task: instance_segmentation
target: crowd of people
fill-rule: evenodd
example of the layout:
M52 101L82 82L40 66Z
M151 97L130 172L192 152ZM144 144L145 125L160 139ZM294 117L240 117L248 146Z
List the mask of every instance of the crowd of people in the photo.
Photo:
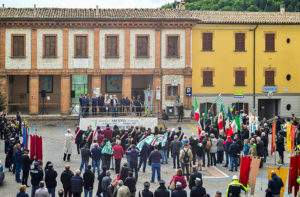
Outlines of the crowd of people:
M115 124L112 129L109 124L103 129L96 127L97 135L90 125L85 131L77 126L74 133L69 129L65 135L64 154L61 158L66 162L71 161L72 147L75 141L77 149L77 154L81 154L81 165L73 172L69 164L65 165L65 170L61 173L60 178L63 188L58 191L59 196L81 196L82 192L86 196L94 196L94 182L97 176L98 186L95 190L97 196L112 197L132 197L138 195L142 197L182 197L187 196L186 187L190 188L190 197L196 197L209 196L205 190L201 172L203 167L222 165L232 171L237 171L240 163L240 155L249 155L264 158L261 163L261 168L268 155L268 143L269 125L264 119L255 132L249 132L247 116L242 119L242 129L230 136L226 136L223 130L219 130L212 118L201 123L204 129L198 137L194 134L188 138L180 128L163 128L147 129L143 127L132 127L128 130L120 129ZM55 196L57 184L57 173L54 168L54 162L48 161L42 170L43 163L29 158L29 150L22 148L20 140L21 132L21 117L19 113L13 120L8 121L5 115L1 115L1 137L5 135L6 168L15 173L16 182L21 183L20 191L17 196L28 196L25 189L29 186L27 181L30 173L31 179L31 196ZM172 164L176 172L167 186L161 175L161 167L167 163L171 156L173 160ZM276 128L276 136L277 150L281 159L280 163L284 164L284 126ZM239 196L242 190L249 190L238 182L237 176L233 176L233 182L228 185L226 196L230 197ZM151 165L152 174L149 182L144 182L144 190L136 192L136 186L141 170L145 173L147 165ZM273 196L279 195L275 188L280 187L280 178L272 173L273 181L266 190ZM149 136L159 136L162 135L168 137L160 144L139 143ZM297 152L300 147L300 126L295 118L291 122L288 118L285 122L289 122L297 127L295 138L295 148ZM160 185L153 194L150 190L150 184L156 182L156 176ZM274 120L279 123L285 123L277 116ZM222 196L221 192L217 192L215 196ZM113 170L116 178L112 178Z

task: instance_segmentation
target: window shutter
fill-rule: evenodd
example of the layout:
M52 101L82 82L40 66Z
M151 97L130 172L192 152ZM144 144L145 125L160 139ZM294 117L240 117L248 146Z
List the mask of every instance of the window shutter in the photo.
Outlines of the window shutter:
M76 36L76 56L80 57L84 57L87 56L87 36Z
M106 39L106 56L110 57L114 57L118 56L118 36L107 36Z
M177 36L168 36L167 39L168 37L168 42L167 47L168 45L167 52L167 56L172 57L174 57L179 56L178 51L178 41L179 37Z
M245 71L235 71L235 85L238 86L244 86L245 84Z
M212 38L213 34L211 33L203 33L202 36L203 51L212 51Z
M235 50L238 51L245 51L245 33L236 33L235 36Z
M249 107L248 103L244 103L244 113L247 114L249 113Z
M275 84L274 81L274 71L265 71L265 85L269 86L273 86Z
M44 56L56 56L56 36L45 36L44 44L45 52Z
M275 34L265 34L265 51L275 51Z
M203 86L213 86L213 72L211 71L203 71Z
M13 53L12 55L17 57L18 56L25 56L25 51L24 40L24 36L13 36Z
M138 36L137 39L137 56L139 57L143 56L141 57L144 57L148 56L148 36Z

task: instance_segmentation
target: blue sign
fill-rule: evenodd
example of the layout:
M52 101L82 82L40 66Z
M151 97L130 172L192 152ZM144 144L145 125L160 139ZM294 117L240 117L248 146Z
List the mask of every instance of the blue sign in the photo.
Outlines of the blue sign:
M267 87L263 87L263 92L271 92L269 91L273 92L277 92L278 91L278 87L276 86L271 86Z
M234 95L234 98L244 98L244 95Z
M191 97L192 95L192 87L186 87L186 95L187 97Z

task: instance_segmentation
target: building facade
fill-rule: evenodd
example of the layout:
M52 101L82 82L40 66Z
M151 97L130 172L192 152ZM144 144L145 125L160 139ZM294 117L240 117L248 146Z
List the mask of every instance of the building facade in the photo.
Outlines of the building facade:
M298 56L300 48L300 19L300 13L281 13L221 12L203 12L196 15L201 19L193 29L192 34L193 40L192 49L193 53L192 57L193 67L193 96L196 97L201 104L203 110L205 103L212 107L216 114L218 110L214 103L219 93L222 93L225 106L231 106L237 104L235 109L247 113L255 109L257 115L261 118L265 117L270 118L275 115L290 116L294 113L296 116L300 116L300 80L298 77L300 73Z
M120 98L124 96L129 98L139 95L143 95L143 90L148 89L154 90L154 104L159 110L176 106L176 103L183 103L187 108L191 103L191 98L185 97L185 87L192 87L192 56L191 52L192 42L192 28L198 20L190 16L189 12L181 10L140 9L85 9L19 8L2 8L0 19L0 90L6 99L7 113L13 113L19 111L33 115L39 114L43 105L48 112L66 115L70 113L71 107L78 104L79 95L88 93L92 96L95 92L108 95L115 94ZM42 98L42 92L47 94Z

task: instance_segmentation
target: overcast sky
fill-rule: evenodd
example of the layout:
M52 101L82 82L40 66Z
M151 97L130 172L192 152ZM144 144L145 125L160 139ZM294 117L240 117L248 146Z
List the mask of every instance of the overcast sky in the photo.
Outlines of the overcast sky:
M1 0L0 2L6 5L4 6L7 7L33 7L34 3L38 7L50 7L73 8L95 8L97 4L100 8L158 8L162 6L164 4L168 2L174 2L174 0Z

